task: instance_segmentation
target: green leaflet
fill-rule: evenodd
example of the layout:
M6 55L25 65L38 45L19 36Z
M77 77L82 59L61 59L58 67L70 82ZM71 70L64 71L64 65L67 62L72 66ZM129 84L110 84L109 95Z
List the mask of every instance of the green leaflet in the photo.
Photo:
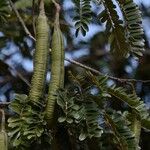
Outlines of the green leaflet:
M123 12L125 20L126 31L127 33L127 38L126 38L128 42L130 45L131 53L132 53L136 56L141 56L143 55L144 47L145 43L144 43L145 41L143 37L144 33L142 26L142 18L141 13L138 6L135 4L133 0L130 0L126 1L122 6L121 4L121 8Z
M46 118L49 125L50 127L53 120L55 104L56 100L56 93L59 88L63 88L64 80L64 45L62 33L60 29L59 22L59 13L57 12L54 26L54 30L52 38L52 43L51 60L52 61L51 68L51 79L49 87L48 98L46 109Z
M105 8L99 16L101 20L101 22L106 22L106 32L108 32L109 36L110 48L113 53L119 58L126 57L128 52L129 52L128 43L126 41L125 34L123 26L123 21L120 19L116 9L116 6L112 0L104 0L103 3L103 4Z
M125 103L134 111L137 116L138 119L140 120L144 119L148 119L149 118L149 114L146 108L146 106L142 100L135 94L130 94L126 93L125 89L121 87L118 87L112 86L107 89L109 94L115 97L119 100Z
M78 36L79 32L79 30L84 37L89 30L89 27L88 26L92 18L91 15L91 6L90 4L91 0L73 0L73 2L75 5L75 11L76 15L74 16L73 21L75 22L76 34L75 32L76 37Z
M93 80L91 81L93 85L97 85L96 86L100 91L106 95L109 94L107 95L115 97L118 100L126 104L127 104L128 107L135 113L138 120L142 120L141 121L146 119L148 121L150 117L149 118L149 114L145 104L135 93L129 94L125 88L116 86L117 85L108 86L107 83L107 77L101 76L95 77L93 74L89 73L88 74L90 80L88 81Z
M8 119L8 126L9 130L8 134L10 141L11 145L12 143L12 148L20 150L26 150L31 148L33 143L35 143L39 146L42 146L43 142L46 141L45 144L49 144L51 141L51 136L49 132L46 128L46 122L44 112L45 105L43 103L39 103L33 102L28 99L27 95L21 94L17 94L14 101L11 102L10 109L16 114L14 115Z
M6 22L6 20L8 16L8 10L7 9L8 5L6 0L2 0L4 1L0 1L0 23L2 23Z
M79 138L80 141L82 141L86 139L86 138L90 138L90 139L94 137L98 138L101 137L101 136L103 132L103 128L100 126L99 121L100 115L101 115L97 104L90 99L90 95L86 94L85 95L81 95L78 97L71 97L75 94L71 93L70 88L67 90L60 90L58 93L57 103L61 108L63 111L63 115L62 115L58 118L58 122L60 123L64 123L67 125L65 126L70 126L71 123L73 128L74 128L73 125L77 126L77 134ZM85 102L80 102L83 100Z
M131 127L130 127L133 132L135 136L135 137L136 142L135 140L137 146L139 143L141 131L141 120L138 120L136 114L134 113L130 113L126 112L125 115L131 123Z
M49 27L47 21L47 17L45 16L45 12L41 11L37 19L36 33L37 33L36 37L37 39L36 43L36 47L34 59L34 73L32 79L31 85L31 89L29 94L29 98L31 101L35 101L38 102L43 95L44 86L45 82L47 67L47 62L49 46Z
M116 58L128 57L130 53L131 54L135 56L135 58L141 56L144 50L144 42L143 33L142 20L141 13L138 7L134 2L133 0L128 0L124 1L120 0L115 0L117 1L121 11L123 18L123 19L120 18L117 10L116 9L117 5L115 4L113 0L103 0L102 3L104 5L105 9L100 13L99 17L102 23L106 22L106 33L108 33L109 37L110 48L113 53L118 57Z
M121 150L138 150L138 145L136 145L136 140L134 134L131 130L130 127L130 123L124 119L126 118L121 114L123 113L119 112L113 111L115 112L111 112L111 114L106 112L104 114L105 121L106 125L110 127L113 132L115 133L114 135L114 139L116 139L116 144L118 145L118 149Z

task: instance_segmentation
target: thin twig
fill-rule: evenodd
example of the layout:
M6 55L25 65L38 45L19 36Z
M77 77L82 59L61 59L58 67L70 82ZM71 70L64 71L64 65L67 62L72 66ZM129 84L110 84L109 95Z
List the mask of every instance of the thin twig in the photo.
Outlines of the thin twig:
M31 34L27 28L25 24L18 11L15 6L11 0L9 0L11 6L15 13L21 24L24 29L24 30L27 35L28 36L35 41L37 40L31 35Z
M71 63L81 67L82 68L83 68L92 72L98 75L101 75L106 76L110 79L120 82L124 82L125 83L130 82L134 83L139 82L146 83L150 83L150 80L144 80L128 79L124 79L115 77L108 75L106 75L97 70L94 69L78 62L74 60L68 59L70 58L65 58L65 60ZM35 42L36 40L31 34L27 28L23 20L19 14L17 10L11 0L9 0L11 4L11 6L16 14L17 17L21 23L22 27L23 25L24 30L29 37L31 37ZM54 1L56 0L53 0L53 4L54 3L57 8L59 4Z
M22 74L15 70L14 70L19 78L23 81L25 82L28 87L32 87L31 86L28 80L24 78Z
M92 68L78 62L74 60L67 58L65 58L65 60L75 65L80 66L80 67L90 71L99 75L105 75L100 72Z
M0 107L9 105L11 102L0 102Z
M32 0L32 23L34 35L36 35L35 20L35 13L34 15L35 7L35 0Z
M134 82L135 84L135 82L150 83L150 80L141 80L131 79L127 79L119 78L108 75L106 75L97 70L94 69L90 67L80 63L74 60L67 58L65 58L65 60L75 65L80 66L80 67L90 71L98 75L106 76L110 79L120 82Z
M24 82L26 83L26 85L30 87L31 86L28 80L24 77L23 76L22 74L15 69L13 67L9 66L10 69L15 72L18 77Z

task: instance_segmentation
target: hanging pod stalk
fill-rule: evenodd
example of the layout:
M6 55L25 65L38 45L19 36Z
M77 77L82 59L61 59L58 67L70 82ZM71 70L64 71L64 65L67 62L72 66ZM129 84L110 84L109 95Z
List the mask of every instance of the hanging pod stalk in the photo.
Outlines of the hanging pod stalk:
M8 139L7 134L5 130L5 115L4 110L0 109L1 114L2 118L1 116L1 122L0 135L0 150L8 150Z
M34 56L34 72L31 83L31 87L29 95L29 99L32 101L37 102L43 97L43 93L46 76L47 66L48 55L49 45L49 28L46 15L45 16L44 4L43 0L41 0L40 3L40 11L39 15L37 19L36 26L36 48Z
M55 5L57 9L56 16L55 15L54 29L52 38L52 42L51 59L51 79L49 87L48 98L46 109L46 117L48 124L48 125L50 128L53 122L54 114L55 104L57 96L57 90L64 87L64 44L63 37L62 33L60 29L59 18L59 13L60 7L59 9L58 4L55 4Z

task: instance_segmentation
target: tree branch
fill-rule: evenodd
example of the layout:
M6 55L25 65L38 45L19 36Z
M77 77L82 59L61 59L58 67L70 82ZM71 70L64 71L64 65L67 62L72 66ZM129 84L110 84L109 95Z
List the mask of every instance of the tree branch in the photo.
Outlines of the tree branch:
M87 66L76 61L68 58L65 58L65 60L75 65L80 66L80 67L90 71L98 75L105 76L106 76L110 79L120 82L133 82L131 83L139 82L146 83L150 83L150 80L141 80L131 79L127 79L119 78L108 75L106 75L97 70Z
M101 75L106 76L110 79L120 82L125 83L130 82L134 83L139 82L146 83L150 83L150 80L141 80L131 79L127 79L119 78L108 75L106 75L97 70L94 69L78 62L74 60L68 59L70 58L65 58L65 60L73 64L85 69L90 71L98 75ZM27 28L23 20L15 7L15 5L13 4L11 0L9 0L11 5L11 6L20 22L23 27L26 34L35 41L37 40L31 35L31 34ZM55 4L55 6L57 9L57 11L60 11L60 7L58 3L54 2L56 1L54 0L51 1Z

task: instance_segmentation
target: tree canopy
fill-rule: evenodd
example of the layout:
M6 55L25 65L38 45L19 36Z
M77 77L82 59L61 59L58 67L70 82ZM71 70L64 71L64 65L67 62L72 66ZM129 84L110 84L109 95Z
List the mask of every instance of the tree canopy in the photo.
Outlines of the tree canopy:
M55 150L60 149L71 150L96 150L101 149L134 150L141 149L146 150L150 148L149 140L150 136L150 119L149 115L150 103L150 68L149 28L150 6L145 6L144 3L137 4L134 0L34 0L30 1L24 0L4 0L0 2L0 106L1 114L0 143L3 143L4 149L28 150L29 149Z

